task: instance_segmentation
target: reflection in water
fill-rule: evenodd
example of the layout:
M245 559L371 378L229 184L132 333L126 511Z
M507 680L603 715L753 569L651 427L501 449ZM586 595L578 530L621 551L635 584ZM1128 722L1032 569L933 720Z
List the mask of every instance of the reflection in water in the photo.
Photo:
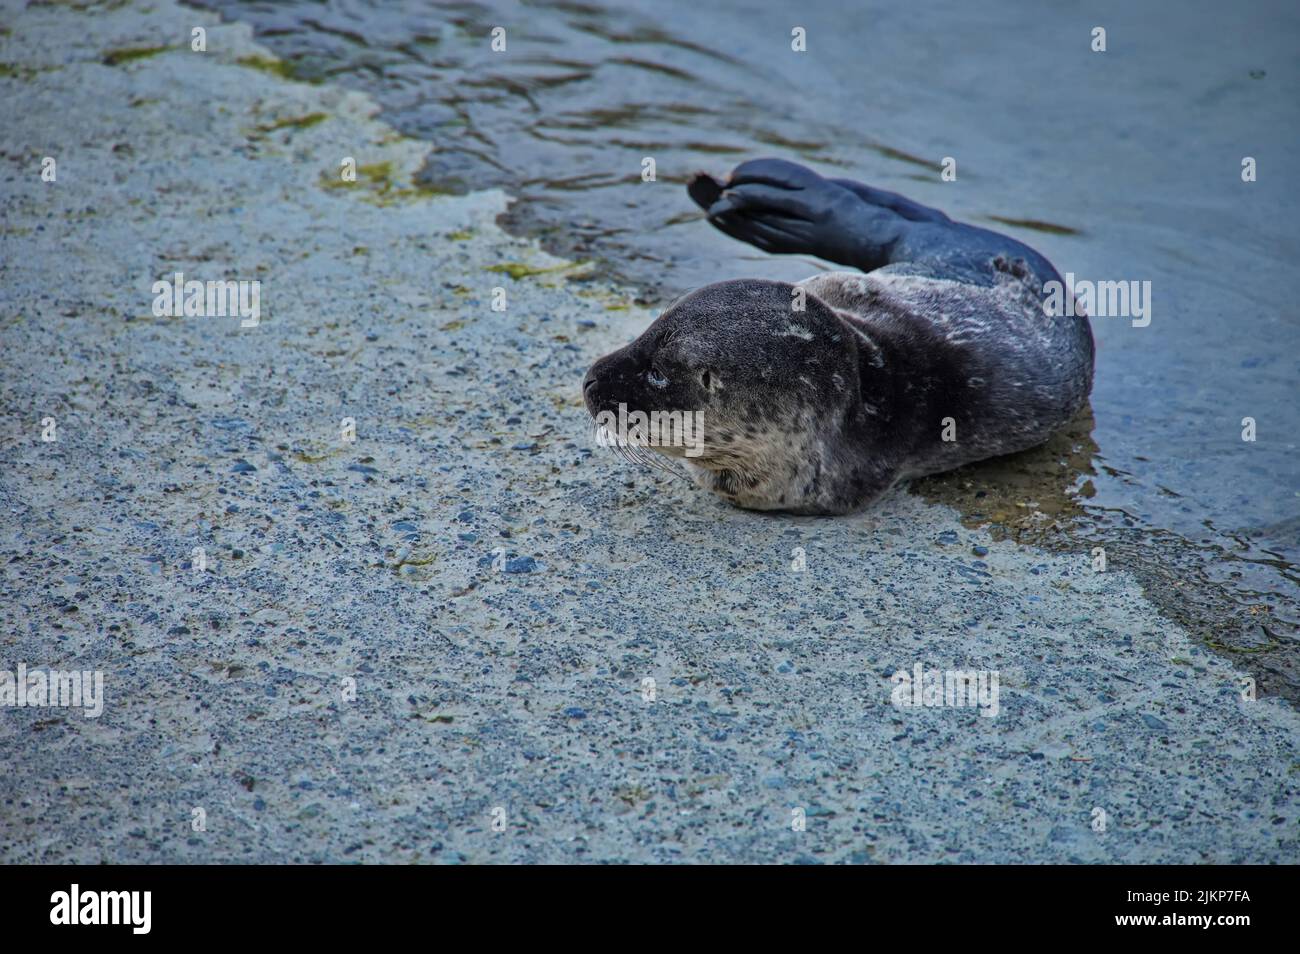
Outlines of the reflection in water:
M1300 114L1300 63L1294 55L1300 9L1282 0L1237 9L1208 0L1115 6L1106 12L1111 50L1102 56L1089 51L1089 27L1068 7L1036 9L1032 21L1007 0L975 5L951 0L873 8L810 0L793 13L733 1L625 0L619 4L333 0L272 5L244 0L209 0L230 18L250 22L293 74L363 88L382 104L388 123L432 145L422 180L443 191L503 187L519 199L502 223L569 258L588 259L653 302L724 277L805 278L824 263L766 256L719 235L702 222L679 184L696 168L722 173L744 158L777 154L904 193L967 221L1004 227L1083 279L1152 281L1154 318L1147 329L1123 319L1094 319L1098 347L1095 416L1045 448L920 482L916 490L1014 538L1085 554L1094 543L1106 547L1110 564L1134 571L1165 612L1259 672L1262 689L1300 696L1295 664L1300 583L1300 401L1300 321L1285 282L1300 255L1300 198L1282 170ZM1238 164L1245 154L1259 158L1259 182L1242 184ZM808 53L790 51L792 16L807 30ZM941 183L937 169L946 156L957 161L957 181ZM490 30L507 28L507 52L490 51ZM1256 443L1239 439L1244 416L1259 422ZM657 182L641 181L641 159L656 159Z
M1300 589L1298 569L1281 556L1239 537L1235 551L1203 542L1199 547L1175 534L1149 527L1122 510L1114 511L1095 506L1096 480L1106 477L1107 468L1092 435L1095 421L1090 407L1073 422L1041 447L915 481L910 489L932 502L949 504L961 512L966 527L988 529L993 537L1078 555L1079 560L1091 561L1094 547L1103 547L1108 568L1131 571L1164 613L1212 648L1232 656L1237 664L1256 676L1260 694L1277 694L1300 704L1300 655L1296 651L1297 616L1294 601L1272 599L1251 584L1257 580L1266 585L1279 578Z

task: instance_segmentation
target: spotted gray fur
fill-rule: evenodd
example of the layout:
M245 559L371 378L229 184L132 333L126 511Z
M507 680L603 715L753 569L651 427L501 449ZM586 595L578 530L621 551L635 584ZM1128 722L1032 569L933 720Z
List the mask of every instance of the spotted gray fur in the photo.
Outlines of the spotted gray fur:
M595 362L583 386L591 415L623 405L639 410L698 410L704 414L704 454L687 459L680 448L653 448L683 461L698 485L743 508L835 515L863 507L901 480L1032 447L1070 420L1089 397L1094 353L1086 316L1048 316L1043 306L1042 281L1051 266L1027 248L1027 257L981 253L990 232L972 236L935 212L923 221L952 227L955 237L948 245L927 235L913 243L926 249L912 261L889 261L865 273L827 272L794 284L753 279L719 282L675 301L635 342ZM823 226L803 242L816 252L842 237ZM947 421L956 439L943 440ZM814 192L827 179L803 187ZM1023 248L1006 238L1009 251Z

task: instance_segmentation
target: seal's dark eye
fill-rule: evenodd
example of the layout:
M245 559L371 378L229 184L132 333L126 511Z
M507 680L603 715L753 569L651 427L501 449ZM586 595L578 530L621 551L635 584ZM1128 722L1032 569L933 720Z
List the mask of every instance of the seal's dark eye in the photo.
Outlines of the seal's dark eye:
M707 390L711 387L712 381L712 377L710 371L706 369L701 373L701 385Z
M652 365L649 369L646 374L648 382L653 386L657 388L663 388L667 386L668 380L656 365Z

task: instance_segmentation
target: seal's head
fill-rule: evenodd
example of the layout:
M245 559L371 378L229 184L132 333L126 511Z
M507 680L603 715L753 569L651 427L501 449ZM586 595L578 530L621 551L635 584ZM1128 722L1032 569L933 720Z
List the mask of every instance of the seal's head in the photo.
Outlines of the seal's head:
M744 279L716 283L690 293L670 306L635 342L596 361L588 372L583 386L587 409L606 432L689 463L699 483L737 504L757 509L803 509L805 498L816 493L817 475L835 451L827 442L843 440L845 420L860 407L858 336L832 308L801 286L780 282ZM699 427L697 440L671 441L653 422L691 414L684 420ZM625 420L642 429L640 437L615 430Z

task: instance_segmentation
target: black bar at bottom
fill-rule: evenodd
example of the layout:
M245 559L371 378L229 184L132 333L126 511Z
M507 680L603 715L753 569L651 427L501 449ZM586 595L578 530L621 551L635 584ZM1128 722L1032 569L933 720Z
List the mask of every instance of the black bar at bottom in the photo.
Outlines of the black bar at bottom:
M1190 938L1198 935L1229 943L1249 938L1260 927L1278 930L1289 923L1282 910L1292 872L1262 867L916 867L782 870L754 868L567 869L538 872L522 869L374 867L10 867L0 870L0 913L8 938L77 933L77 940L115 936L133 944L147 939L291 943L375 940L375 933L461 925L496 932L513 927L538 937L558 931L594 938L590 930L604 925L633 933L603 936L670 938L679 917L727 940L786 927L813 935L848 930L874 941L938 935L990 940L1023 930L1053 931L1070 940L1107 936Z

